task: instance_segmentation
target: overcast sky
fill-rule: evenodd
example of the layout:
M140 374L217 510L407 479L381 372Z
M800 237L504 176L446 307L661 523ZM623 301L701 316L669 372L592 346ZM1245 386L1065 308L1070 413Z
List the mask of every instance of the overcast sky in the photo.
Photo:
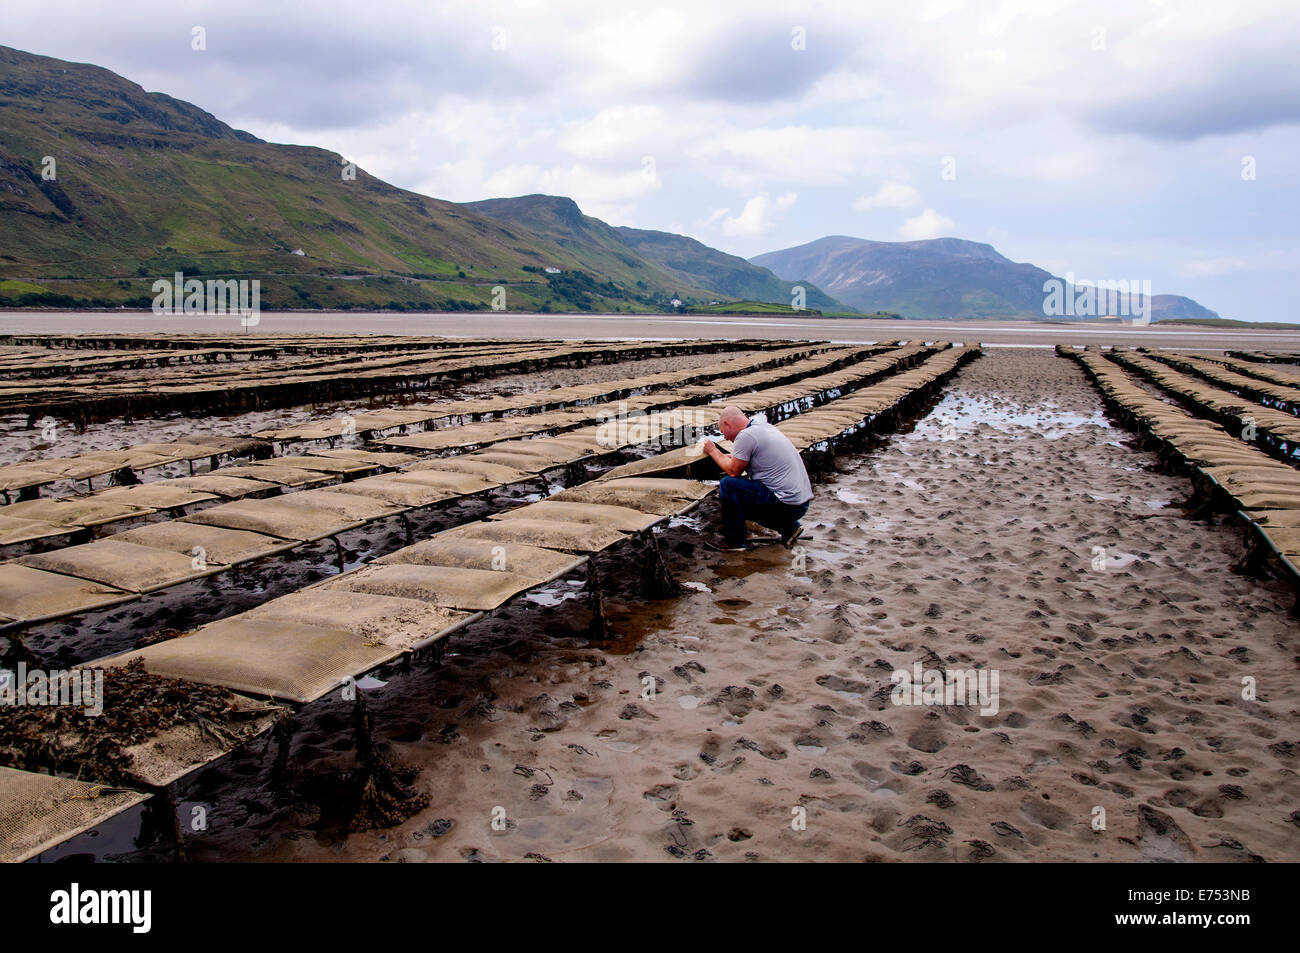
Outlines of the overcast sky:
M266 140L328 147L395 185L457 201L540 192L572 196L584 211L616 224L676 231L745 257L838 233L885 241L950 236L991 243L1006 256L1084 279L1150 279L1155 293L1185 293L1228 318L1296 321L1293 286L1300 269L1300 7L1292 0L1071 2L1052 0L797 3L759 0L666 3L517 0L446 4L413 0L219 0L41 0L0 9L0 44L107 67L144 86L189 101ZM193 50L195 27L202 27L207 49Z

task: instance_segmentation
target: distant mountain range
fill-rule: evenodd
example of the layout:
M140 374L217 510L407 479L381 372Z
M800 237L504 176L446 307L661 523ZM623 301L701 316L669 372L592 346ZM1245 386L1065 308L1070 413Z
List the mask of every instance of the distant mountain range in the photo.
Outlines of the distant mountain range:
M228 125L198 107L143 88L108 70L0 47L0 306L149 307L155 280L185 277L259 279L262 307L421 310L480 310L494 306L503 287L508 310L647 312L717 307L787 312L801 286L806 309L827 312L895 312L908 317L1040 317L1046 271L1011 262L986 245L952 239L892 244L836 236L746 261L679 234L613 226L583 213L569 197L534 195L457 204L393 187L324 149L268 143ZM1157 316L1216 317L1187 298L1156 296Z
M273 144L231 127L196 106L145 90L110 71L0 47L0 305L149 306L153 281L181 272L188 277L259 278L262 306L270 308L484 309L492 306L495 287L504 286L510 310L672 311L674 297L689 307L744 297L790 305L790 286L764 269L681 236L612 227L581 213L571 199L536 196L459 205L393 187L324 149ZM816 289L809 289L808 307L843 307Z
M905 242L881 242L843 236L830 236L802 245L757 256L750 260L789 281L809 281L861 312L890 311L914 318L1044 318L1045 284L1056 277L1065 293L1065 280L1031 264L1013 262L987 244L952 238ZM1151 320L1182 318L1219 318L1218 314L1183 296L1162 294L1151 296Z
M768 269L710 247L688 237L672 233L614 226L582 213L572 198L536 194L514 198L491 199L464 204L468 209L506 223L521 226L546 237L580 257L594 270L607 274L651 263L669 276L683 290L709 295L742 300L790 304L796 282L781 280ZM804 284L806 308L820 310L846 310L844 306L812 285Z

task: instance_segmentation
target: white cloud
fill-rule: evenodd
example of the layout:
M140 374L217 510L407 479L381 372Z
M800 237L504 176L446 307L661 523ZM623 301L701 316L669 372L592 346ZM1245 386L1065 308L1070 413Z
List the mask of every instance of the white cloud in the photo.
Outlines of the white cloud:
M557 142L560 147L573 156L589 160L606 160L629 161L676 145L681 132L680 116L671 115L662 108L642 105L632 106L622 105L599 110L594 116L570 123Z
M608 8L601 11L603 16L583 17L587 25L576 32L567 50L588 67L591 84L596 88L609 81L653 89L669 84L674 75L680 75L687 46L693 39L698 42L702 27L707 29L708 24L697 19L688 11L677 11L660 6L648 11L620 9L616 14ZM543 36L563 23L548 28L544 22L534 25Z
M942 237L950 235L955 227L955 221L927 207L922 213L904 222L899 229L899 235L904 240L912 241Z
M885 182L873 195L860 197L854 201L853 208L857 211L867 211L879 208L908 208L921 204L922 194L912 186L894 182Z
M1277 248L1263 248L1252 251L1249 255L1231 255L1187 260L1180 265L1179 273L1192 278L1217 277L1242 273L1278 271L1282 272L1293 271L1300 267L1300 248L1283 249Z
M734 217L724 217L721 222L723 235L735 237L754 237L770 233L776 226L775 213L790 207L795 203L797 196L795 192L787 192L773 200L766 191L749 199L739 215Z
M871 126L818 126L782 124L761 112L748 118L744 126L736 121L734 110L727 123L702 115L688 128L694 135L682 147L694 167L709 174L726 187L747 190L769 186L774 182L784 185L839 185L860 180L865 175L879 176L894 170L888 164L907 152L908 147Z
M1251 262L1238 256L1225 256L1211 259L1194 260L1185 262L1180 269L1183 274L1194 277L1215 277L1250 270L1254 267Z

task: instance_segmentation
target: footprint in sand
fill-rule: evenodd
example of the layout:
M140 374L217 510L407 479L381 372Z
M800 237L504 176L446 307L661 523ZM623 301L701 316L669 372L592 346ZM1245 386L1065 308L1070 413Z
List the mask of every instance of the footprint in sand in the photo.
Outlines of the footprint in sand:
M669 811L674 807L680 788L674 784L659 784L643 792L643 798L656 803L660 810Z
M755 708L762 710L763 706L758 702L756 694L752 688L732 685L725 688L716 696L707 703L709 706L718 705L723 707L734 718L742 718L747 715Z
M827 750L826 746L822 744L821 739L812 735L801 735L795 739L794 743L797 750L804 754L819 755L824 754Z
M908 746L914 750L926 753L936 753L946 747L947 743L944 739L942 733L937 726L927 725L916 730L907 739Z
M1194 851L1188 836L1171 817L1144 804L1139 807L1139 830L1138 843L1143 861L1172 862L1187 862L1194 859Z
M846 679L836 675L825 675L817 678L816 683L820 686L839 693L845 694L852 698L861 698L870 691L870 686L865 683L850 679Z
M1025 798L1020 805L1021 811L1035 823L1042 827L1052 830L1061 830L1075 822L1081 822L1081 819L1056 805L1039 798Z

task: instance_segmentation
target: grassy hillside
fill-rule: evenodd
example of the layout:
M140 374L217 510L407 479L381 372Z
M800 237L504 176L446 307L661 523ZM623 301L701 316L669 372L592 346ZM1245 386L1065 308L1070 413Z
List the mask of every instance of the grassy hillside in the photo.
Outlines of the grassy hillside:
M798 312L789 305L761 301L747 300L684 308L690 313L697 314L775 315L806 316L819 316L823 313L818 310L804 309Z
M449 204L396 189L358 169L354 181L345 181L339 156L319 149L268 144L234 130L193 106L144 90L108 71L0 48L0 278L17 278L40 286L50 295L95 298L114 303L148 294L152 280L180 270L190 275L262 277L264 305L307 305L330 293L320 276L392 277L398 286L385 288L363 279L333 282L339 303L403 300L487 299L472 284L501 279L536 283L522 268L550 256L533 241L514 241L496 225ZM400 284L400 276L425 276L440 283L434 288ZM44 156L54 158L54 180L43 178Z
M521 234L541 236L563 252L544 264L565 270L576 269L596 275L655 301L662 308L669 307L671 299L693 300L716 297L716 291L661 267L633 251L620 237L617 230L600 220L583 214L572 199L557 196L530 195L465 203L461 206L471 213L492 219L505 230L522 230Z
M757 266L740 257L727 254L688 237L666 232L618 227L614 231L632 249L685 280L743 300L785 305L790 311L796 286L804 288L804 308L813 310L849 312L853 309L829 296L812 283L783 280L764 267Z
M1159 321L1160 325L1211 327L1287 330L1300 330L1300 324L1283 322L1256 322L1222 318L1172 318Z
M669 289L669 293L654 300L665 307L676 297L693 309L732 299L781 305L790 314L795 282L783 281L768 270L679 234L611 226L599 219L585 215L570 198L535 194L467 203L465 207L511 226L523 227L554 242L580 260L583 266L649 294L657 288ZM810 311L829 308L843 310L847 308L809 283L805 283L805 307Z
M263 308L487 308L496 285L504 285L509 310L669 310L673 295L703 300L718 292L688 283L630 252L607 226L580 238L551 237L477 213L473 209L395 188L359 169L348 179L340 155L317 148L270 144L230 127L195 106L144 89L105 69L0 48L0 306L149 306L152 282L181 270L187 276L261 279Z

